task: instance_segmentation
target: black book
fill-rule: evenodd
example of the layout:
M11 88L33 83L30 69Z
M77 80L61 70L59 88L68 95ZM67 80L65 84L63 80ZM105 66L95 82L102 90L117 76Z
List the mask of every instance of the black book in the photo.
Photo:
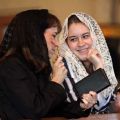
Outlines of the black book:
M99 69L95 71L91 74L86 77L82 80L78 82L74 85L74 87L76 90L79 96L80 96L84 93L88 93L90 91L95 91L97 93L101 92L103 90L111 85L107 76L104 70L105 69L100 69L102 68Z

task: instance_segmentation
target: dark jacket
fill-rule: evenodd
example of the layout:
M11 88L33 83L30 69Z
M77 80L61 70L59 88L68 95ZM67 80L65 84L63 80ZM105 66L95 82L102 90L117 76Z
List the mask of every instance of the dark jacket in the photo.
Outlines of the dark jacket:
M48 79L48 74L47 76L41 71L38 76L35 74L34 70L32 70L28 64L23 58L21 60L19 57L15 56L10 56L12 57L7 58L4 62L0 63L0 103L1 117L9 118L7 119L10 120L15 120L23 118L28 118L35 119L45 117L52 117L56 116L59 117L76 118L82 116L86 116L89 114L89 110L83 112L81 108L80 109L79 101L71 103L65 102L66 98L66 94L64 88L60 85L56 83L49 80Z

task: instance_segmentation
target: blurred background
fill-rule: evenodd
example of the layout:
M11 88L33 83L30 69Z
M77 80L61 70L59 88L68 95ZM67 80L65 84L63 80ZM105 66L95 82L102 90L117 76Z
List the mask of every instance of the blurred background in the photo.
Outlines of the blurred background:
M29 9L34 8L46 8L50 10L50 12L55 13L53 14L57 15L61 22L62 24L64 20L70 13L79 11L84 12L89 14L94 18L95 18L101 27L104 34L109 48L110 48L110 52L112 57L116 76L119 81L120 79L120 0L0 0L0 43L2 40L2 38L5 30L12 17L19 12Z

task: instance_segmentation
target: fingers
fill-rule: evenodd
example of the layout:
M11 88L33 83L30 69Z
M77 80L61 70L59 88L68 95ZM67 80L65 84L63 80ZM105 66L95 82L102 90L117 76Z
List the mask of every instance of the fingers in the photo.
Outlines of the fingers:
M87 94L83 94L83 96L82 97L88 101L92 100L90 101L95 100L97 99L97 96L96 92L91 91Z
M63 72L67 71L66 67L64 66L64 62L61 60L63 59L60 55L55 63L55 65L63 70Z
M100 58L100 56L99 52L95 49L91 49L88 54L88 59L92 61L97 59L99 56Z
M83 102L86 106L88 103L89 102L85 99L82 99Z
M96 70L100 68L104 68L104 61L102 57L98 51L97 49L91 49L88 54L87 58L93 65L95 70Z
M93 97L91 98L97 99L97 95L96 92L92 91L89 92L89 94Z
M60 56L59 56L56 61L54 65L61 67L64 66L64 62L61 60L64 59Z
M62 57L60 55L55 62L55 64L58 64L62 62Z
M96 92L90 91L89 93L92 97L93 100L92 103L95 104L97 103L97 96Z
M82 99L83 103L80 103L81 107L85 109L89 109L90 108L97 103L97 94L95 92L91 91L87 94L83 94Z
M53 77L52 81L54 81L61 84L67 75L67 70L65 66L64 65L63 60L62 62L62 57L59 56L53 66L53 72L52 70Z

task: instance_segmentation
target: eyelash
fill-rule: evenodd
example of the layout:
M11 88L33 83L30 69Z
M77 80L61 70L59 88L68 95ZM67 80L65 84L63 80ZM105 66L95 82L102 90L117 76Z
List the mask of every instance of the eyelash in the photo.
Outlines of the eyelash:
M53 38L56 38L56 35L52 35Z
M83 34L82 38L86 39L90 37L90 35L88 34L84 35Z
M77 40L76 36L75 38L71 38L70 41L77 41Z
M68 37L69 40L74 42L78 40L80 38L77 36L69 38ZM81 36L83 40L85 40L89 38L91 36L88 34L83 35Z

